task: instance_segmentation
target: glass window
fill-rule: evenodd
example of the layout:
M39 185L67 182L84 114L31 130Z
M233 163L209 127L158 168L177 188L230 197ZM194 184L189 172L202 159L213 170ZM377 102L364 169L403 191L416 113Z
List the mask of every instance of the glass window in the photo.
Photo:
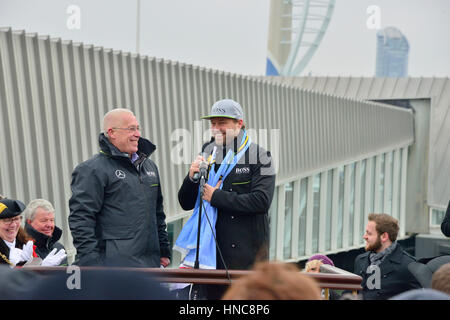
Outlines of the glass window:
M276 241L277 239L277 218L278 196L278 187L276 187L274 192L274 196L269 211L269 217L270 239L270 260L275 260Z
M168 247L173 248L174 244L176 239L174 239L174 223L172 222L167 224L167 228L168 238L170 245L170 246ZM172 255L173 257L173 254Z
M312 252L318 252L319 229L320 211L320 194L321 176L320 174L316 174L313 178L313 205L314 203L313 210L313 231L312 236L313 234L312 245Z
M339 198L338 219L338 243L337 247L342 249L343 243L343 217L344 195L344 179L345 177L344 172L344 168L343 166L338 168L339 176Z
M445 217L445 211L438 210L434 209L432 209L431 220L431 225L434 226L440 226Z
M293 200L293 185L295 185L291 182L284 185L285 195L285 210L284 233L284 244L283 255L284 259L289 259L291 256L291 252L292 228Z
M348 240L349 238L348 244L351 245L353 244L354 224L354 214L355 210L354 206L355 200L355 163L351 163L348 168L350 171L350 176L349 174L350 180L349 201L349 231Z
M386 165L386 171L385 175L386 177L385 182L385 186L387 198L385 199L386 203L385 202L386 207L384 211L388 214L392 215L392 196L393 176L394 176L393 171L393 153L392 151L387 154L385 159ZM389 177L389 181L387 181L387 177Z
M398 152L398 157L397 155L398 161L398 170L397 177L398 181L397 186L397 204L396 208L392 208L394 209L392 210L397 212L397 217L400 217L401 200L402 180L402 149L399 149L395 152Z
M331 250L331 234L332 218L332 214L333 182L333 170L329 170L327 173L328 177L327 178L327 196L326 207L327 205L326 212L326 233L325 240L326 244L325 247L326 251Z
M377 178L376 175L376 157L372 157L371 162L371 164L372 172L368 173L370 174L370 182L372 189L370 192L371 192L371 201L369 201L369 212L367 213L374 213L375 209L375 193L376 193L378 189L376 183Z
M168 239L170 244L170 248L174 248L173 247L178 236L181 231L183 222L183 219L179 219L172 222L167 223L167 227ZM176 267L180 264L181 260L181 254L177 251L173 251L172 253L172 257L171 262L169 266L172 267Z
M361 183L360 204L360 223L359 242L362 244L363 240L362 238L365 232L365 227L366 223L365 218L365 203L366 181L366 160L362 160L361 163L360 175Z
M380 175L378 181L379 183L376 190L378 190L379 199L378 206L379 213L383 213L384 207L384 196L385 176L385 154L380 155Z
M301 180L300 189L300 194L299 217L299 225L298 248L298 255L300 256L304 256L305 254L305 250L306 228L306 216L307 194L307 178L305 178Z

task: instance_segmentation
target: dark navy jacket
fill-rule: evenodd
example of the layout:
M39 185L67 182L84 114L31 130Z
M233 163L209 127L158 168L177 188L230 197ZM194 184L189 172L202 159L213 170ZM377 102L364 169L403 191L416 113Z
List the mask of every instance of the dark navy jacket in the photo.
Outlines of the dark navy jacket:
M62 230L55 226L53 233L51 237L39 232L26 222L25 225L25 230L30 237L34 239L34 245L36 245L35 251L39 258L43 259L55 248L57 249L56 253L57 252L62 249L65 249L63 245L58 242L62 235ZM61 261L60 265L67 265L67 257Z
M99 140L101 152L90 159L78 165L73 172L71 185L72 195L69 201L70 212L69 223L73 238L73 243L77 250L77 263L81 265L92 265L104 263L105 259L113 259L122 258L131 262L133 266L154 267L160 267L160 257L170 257L170 250L163 206L163 200L158 170L156 164L148 157L157 148L151 142L143 138L139 139L138 149L139 161L133 165L128 155L121 152L101 133Z
M368 278L375 274L372 272L367 273L367 269L370 265L369 258L370 251L359 255L355 260L355 266L354 273L362 277L363 279L361 285L363 289L362 293L364 300L383 300L412 289L416 289L422 287L408 269L408 264L417 260L407 253L397 243L397 246L393 252L383 260L379 266L380 274L380 284L379 288L369 289L367 282Z

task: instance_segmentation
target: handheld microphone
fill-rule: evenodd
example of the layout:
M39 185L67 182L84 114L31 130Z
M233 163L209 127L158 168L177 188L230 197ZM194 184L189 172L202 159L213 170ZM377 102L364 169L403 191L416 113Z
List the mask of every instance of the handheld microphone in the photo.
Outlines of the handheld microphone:
M200 172L199 170L200 180L200 194L203 195L203 193L204 185L206 184L206 180L207 174L208 164L204 161L202 161L199 166Z
M199 164L199 167L200 171L195 173L194 172L193 178L194 182L198 183L201 178L205 178L206 180L207 174L208 166L207 162L203 161Z
M200 176L200 178L205 178L206 180L207 174L208 166L207 162L203 161L202 161L199 166L200 172L199 170Z

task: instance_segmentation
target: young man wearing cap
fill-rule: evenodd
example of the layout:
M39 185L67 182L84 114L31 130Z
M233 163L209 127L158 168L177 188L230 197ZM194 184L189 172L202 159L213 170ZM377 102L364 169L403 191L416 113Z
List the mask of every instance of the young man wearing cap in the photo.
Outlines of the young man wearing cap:
M106 113L103 120L103 132L99 136L100 153L78 165L72 173L69 224L77 252L76 265L102 265L106 263L119 263L123 265L146 267L166 267L170 262L170 251L164 211L161 185L157 165L149 158L156 148L153 143L141 137L139 122L130 110L118 108Z
M210 115L202 118L210 120L212 136L212 140L203 145L202 152L206 157L200 156L192 163L188 174L184 180L178 194L179 203L184 210L190 210L199 206L198 196L199 192L199 183L195 178L202 161L207 161L208 180L213 174L218 182L214 185L206 184L204 188L203 200L217 210L217 218L214 230L220 252L216 253L215 269L250 269L256 260L268 260L269 233L268 212L273 196L275 184L275 172L272 166L270 153L251 141L245 129L243 111L239 103L229 99L224 99L216 102L212 107Z

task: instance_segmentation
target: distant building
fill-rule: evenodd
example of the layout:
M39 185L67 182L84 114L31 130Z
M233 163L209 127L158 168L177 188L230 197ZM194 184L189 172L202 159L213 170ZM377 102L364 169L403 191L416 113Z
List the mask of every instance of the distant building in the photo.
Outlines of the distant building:
M408 41L401 31L394 27L387 27L377 32L377 44L376 67L376 77L408 77L408 67L409 45Z

